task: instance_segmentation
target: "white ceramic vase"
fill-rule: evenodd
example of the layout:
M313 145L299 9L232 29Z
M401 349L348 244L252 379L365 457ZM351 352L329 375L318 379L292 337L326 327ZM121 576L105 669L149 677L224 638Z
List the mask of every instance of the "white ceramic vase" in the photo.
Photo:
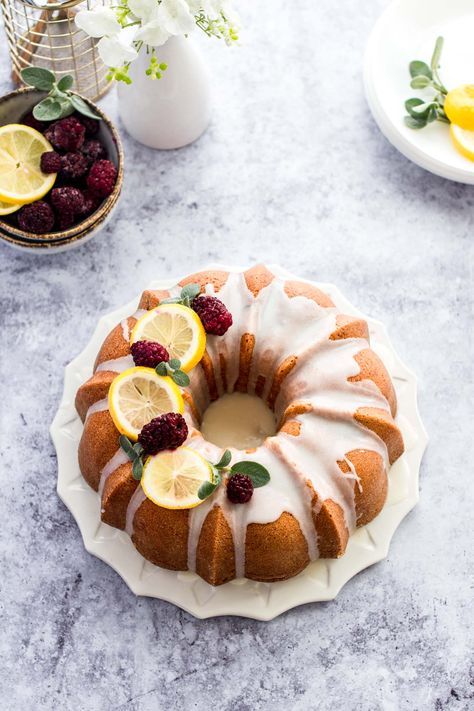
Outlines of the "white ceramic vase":
M202 134L209 124L211 104L209 75L201 55L191 39L181 36L170 37L167 42L156 50L158 61L166 63L168 67L163 73L161 79L153 80L145 74L150 57L143 49L138 58L131 64L129 73L133 84L127 85L122 82L118 83L119 111L123 124L132 137L143 144L156 149L172 149L184 146L194 141Z

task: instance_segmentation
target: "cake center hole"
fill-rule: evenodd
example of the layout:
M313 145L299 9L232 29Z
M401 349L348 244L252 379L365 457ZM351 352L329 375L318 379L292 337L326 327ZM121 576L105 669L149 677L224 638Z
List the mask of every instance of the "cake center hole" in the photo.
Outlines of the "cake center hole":
M201 425L201 431L204 438L214 444L223 448L232 447L243 450L258 447L269 436L275 435L277 430L275 416L271 409L258 396L235 392L231 394L225 394L217 400L210 404L204 413Z

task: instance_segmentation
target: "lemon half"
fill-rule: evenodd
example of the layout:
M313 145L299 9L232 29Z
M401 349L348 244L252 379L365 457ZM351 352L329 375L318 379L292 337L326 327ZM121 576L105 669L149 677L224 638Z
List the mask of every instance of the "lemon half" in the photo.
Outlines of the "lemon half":
M53 150L51 145L42 134L29 126L18 124L11 124L0 127L0 201L14 205L29 203L42 198L54 185L56 178L56 174L46 174L41 171L40 160L42 153Z
M466 130L474 130L474 85L466 84L449 91L445 98L444 107L445 112L451 122Z
M133 367L124 371L114 379L110 387L108 395L109 410L115 425L120 432L135 441L143 426L159 415L170 412L175 412L180 414L184 413L184 402L178 387L169 377L160 377L153 368Z
M181 362L181 370L190 371L202 358L206 345L206 334L198 315L192 309L180 304L162 304L147 313L139 319L131 333L131 344L143 340L153 341L161 344L166 348L171 358L178 358Z
M181 447L173 451L167 450L153 456L149 457L144 466L141 484L146 496L157 505L169 509L190 509L203 502L198 496L199 489L204 482L211 482L213 476L211 466L208 461L193 449L186 447Z

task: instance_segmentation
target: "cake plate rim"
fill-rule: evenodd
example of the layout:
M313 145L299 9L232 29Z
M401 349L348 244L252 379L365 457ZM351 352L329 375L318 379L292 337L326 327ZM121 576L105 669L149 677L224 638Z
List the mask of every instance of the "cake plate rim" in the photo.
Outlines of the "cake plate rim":
M389 475L389 499L378 517L351 535L345 555L338 559L323 559L309 564L302 573L285 581L265 583L243 579L213 587L193 573L165 570L146 561L137 551L126 533L101 522L99 497L82 478L77 461L77 447L83 427L73 404L77 387L90 376L95 357L104 338L119 321L135 311L140 296L101 317L88 344L65 368L64 389L60 404L50 428L50 433L56 450L58 471L57 493L73 516L80 530L86 550L106 563L116 571L134 593L167 601L200 619L225 615L238 616L267 621L299 605L332 600L354 575L386 558L392 537L406 515L413 509L419 498L418 486L420 465L428 440L417 406L417 377L398 356L388 336L387 329L381 322L366 316L346 299L335 285L301 278L274 264L267 267L277 276L288 279L298 279L314 285L327 292L346 313L364 317L368 321L372 348L381 355L393 379L399 402L397 420L406 440L406 451L391 468ZM153 281L147 288L163 289L178 283L185 275ZM231 272L245 271L242 267L211 264L196 271L219 269Z

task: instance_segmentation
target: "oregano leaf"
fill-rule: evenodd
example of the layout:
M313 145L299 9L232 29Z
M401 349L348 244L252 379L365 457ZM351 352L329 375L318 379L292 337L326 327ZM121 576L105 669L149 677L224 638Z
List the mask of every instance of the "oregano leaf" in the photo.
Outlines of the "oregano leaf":
M36 119L42 121L50 121L59 119L63 108L60 102L50 97L47 97L33 107L33 114Z
M137 457L133 463L132 470L132 474L134 479L139 480L141 479L143 471L143 463L141 459L142 458Z
M93 119L100 120L100 116L96 114L82 98L76 94L71 93L70 97L70 101L74 108L80 113L88 117Z
M61 91L65 92L71 88L74 82L74 80L73 76L68 74L68 75L63 76L57 83L57 88Z
M180 360L176 358L173 358L168 361L168 365L169 365L171 369L175 370L180 369L181 364Z
M171 375L172 380L178 385L182 387L186 387L190 384L190 380L188 375L183 371L179 370L175 370Z
M231 475L234 474L239 473L247 475L251 480L255 488L261 487L267 484L270 479L270 475L267 469L262 465L256 462L250 461L241 461L234 464L231 469Z
M432 80L432 71L428 65L422 61L416 60L409 63L409 71L412 78L419 76L425 76Z
M166 376L168 372L166 366L166 362L162 361L155 366L155 369L156 373L161 376Z
M200 285L196 283L191 283L184 286L181 291L181 300L189 300L190 302L200 293L201 289Z
M133 449L136 455L136 456L140 457L143 453L144 449L142 445L138 442L137 442L133 445Z
M406 126L412 129L420 129L424 128L427 124L427 123L426 119L416 119L411 116L405 116L404 118L404 122Z
M160 301L160 305L163 304L174 304L181 303L182 301L181 297L169 297L171 298L164 299Z
M21 72L21 79L27 84L34 87L39 90L44 91L50 91L55 83L55 77L53 73L45 68L35 67L26 67Z
M221 457L220 461L214 466L218 469L221 469L227 467L230 462L232 458L232 454L229 450L225 450Z
M130 459L133 461L137 456L133 446L130 440L124 435L120 435L119 439L119 443L121 447Z
M212 483L207 481L200 485L198 492L198 499L203 500L207 498L214 492L218 485L218 483Z

